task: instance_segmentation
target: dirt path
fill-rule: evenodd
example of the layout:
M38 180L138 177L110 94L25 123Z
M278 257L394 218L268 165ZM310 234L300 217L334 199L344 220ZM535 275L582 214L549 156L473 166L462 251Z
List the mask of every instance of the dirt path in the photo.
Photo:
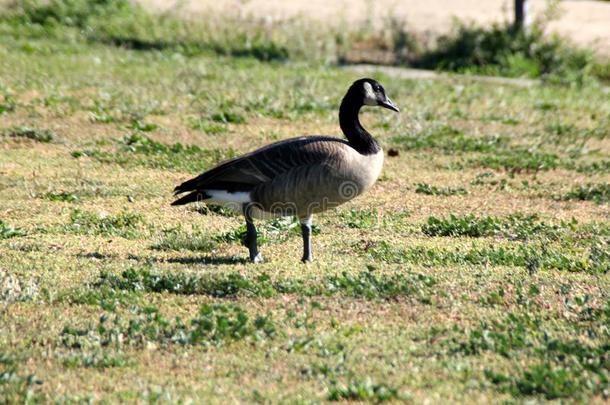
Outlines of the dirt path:
M513 0L429 0L425 1L407 0L278 0L137 0L141 3L160 9L179 8L184 13L239 13L261 18L285 18L299 16L320 20L334 24L362 24L368 21L375 25L382 24L390 16L405 20L413 30L437 35L448 31L452 25L452 19L456 17L462 20L486 24L511 18ZM589 46L601 55L610 56L610 2L583 0L565 0L560 3L561 14L558 19L550 24L549 29L570 38L577 44ZM547 0L529 0L531 15L538 16L546 9Z

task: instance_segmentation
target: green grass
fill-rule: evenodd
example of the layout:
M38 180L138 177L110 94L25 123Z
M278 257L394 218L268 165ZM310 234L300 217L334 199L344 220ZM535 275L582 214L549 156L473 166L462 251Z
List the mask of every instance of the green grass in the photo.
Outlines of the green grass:
M422 232L428 236L479 237L500 236L512 239L527 239L541 234L548 237L557 238L558 228L570 229L572 224L568 223L563 223L558 226L549 225L539 220L538 216L534 214L530 215L524 215L520 213L515 213L505 218L501 218L490 216L478 217L472 214L460 217L451 214L449 218L437 218L433 216L429 217L426 224L422 228Z
M500 389L516 395L530 396L538 395L550 400L561 398L581 397L584 392L595 394L603 393L604 387L608 382L609 375L606 365L605 354L608 349L607 343L596 345L580 342L578 338L562 336L555 331L546 329L540 319L527 314L508 314L504 318L490 322L481 322L480 326L466 333L463 340L454 337L446 341L452 353L472 356L491 351L509 359L513 358L517 359L527 353L527 357L533 357L537 360L528 366L519 366L516 374L508 375L493 371L493 367L485 369L485 376ZM607 335L604 325L608 318L609 300L603 310L597 311L582 324L591 333ZM537 290L530 290L529 295L533 296L539 294ZM580 298L581 302L586 303L588 297Z
M154 307L150 306L133 310L134 314L125 319L115 314L111 319L102 314L97 324L89 328L79 328L68 325L60 333L62 345L71 349L112 348L116 350L121 349L126 346L144 347L151 343L163 345L187 345L218 346L231 342L246 339L260 340L274 335L275 327L272 320L267 317L260 316L252 320L248 316L239 306L224 304L203 305L192 319L184 321L179 318L167 319Z
M604 204L610 202L610 184L608 183L593 184L589 183L589 184L577 186L563 196L564 199L570 200L593 201L599 204Z
M417 183L416 186L415 192L420 194L440 196L465 195L468 193L463 187L439 187L425 183Z
M324 55L341 51L319 47L342 38L311 39L325 31L296 34L300 22L264 29L251 22L219 22L202 29L203 22L176 23L175 15L151 17L124 1L71 2L62 10L22 3L17 15L0 19L0 326L0 403L136 402L253 403L363 402L540 403L551 401L603 403L608 401L607 342L610 256L607 189L609 96L597 82L585 80L571 87L546 83L526 88L456 77L412 81L374 73L403 112L391 115L379 109L363 108L362 121L386 149L398 150L386 158L381 178L367 193L338 209L314 216L313 264L301 265L302 242L299 222L291 218L257 221L264 264L248 264L243 216L218 206L171 207L173 187L218 162L275 141L305 134L339 135L336 110L347 87L359 75L327 64ZM295 63L283 64L284 48Z
M30 398L34 400L42 400L34 392L35 386L44 383L39 378L32 374L27 375L19 371L19 361L15 358L3 352L0 355L0 399L7 403L16 403L21 401L25 398Z
M205 295L215 297L255 296L268 298L282 294L299 294L305 296L321 296L340 295L370 299L386 299L412 296L422 300L428 300L430 287L436 285L436 280L432 277L421 274L410 273L395 275L377 274L371 269L354 274L344 272L338 275L328 275L321 280L304 278L296 279L272 278L265 273L252 277L247 277L235 272L223 274L190 275L186 274L174 274L147 269L133 268L123 272L120 276L102 272L99 279L94 285L96 289L88 293L79 288L67 297L69 301L96 305L109 298L121 297L121 291L134 292L167 292L184 295Z
M2 135L6 138L16 138L14 139L22 138L29 139L38 142L45 143L49 143L57 141L57 135L53 132L49 130L43 130L29 127L25 126L20 126L5 130Z
M543 240L532 244L513 244L498 247L486 244L473 244L469 247L452 249L427 248L423 246L418 246L405 248L390 245L386 242L382 242L368 246L367 254L374 259L388 263L420 265L433 268L439 266L499 266L520 267L531 273L535 273L541 269L550 269L574 272L605 273L610 272L610 245L604 240L594 241L586 245L571 249L550 244L547 240Z
M346 384L341 384L335 383L330 387L328 397L329 401L341 401L345 400L352 401L366 401L376 403L380 403L393 400L397 400L401 398L397 389L382 383L378 384L373 382L369 379L359 380L355 379L350 381Z
M593 55L590 51L578 49L558 37L544 36L545 22L538 21L526 30L515 31L510 23L497 24L489 28L461 23L456 23L452 32L440 38L437 48L426 53L417 62L418 66L423 67L490 75L517 77L540 77L559 82L581 82L587 78L587 72L594 63Z
M74 158L89 157L104 163L128 166L138 165L148 167L181 171L199 172L221 161L234 156L235 152L230 149L226 150L220 149L205 149L195 145L185 145L178 143L168 145L151 139L137 132L116 142L117 146L110 151L103 148L97 148L71 152ZM183 158L188 155L188 159Z
M16 228L0 220L0 239L7 239L17 237L25 236L26 232L19 228Z
M84 235L117 236L127 238L137 238L140 234L143 219L140 214L126 211L120 213L116 215L110 215L106 213L98 213L74 209L70 215L70 223L64 227L64 231Z
M209 252L216 248L217 244L215 239L206 233L200 232L187 233L178 228L173 228L171 229L163 230L157 242L152 245L152 248L156 250L169 251L174 251L187 250L199 252Z

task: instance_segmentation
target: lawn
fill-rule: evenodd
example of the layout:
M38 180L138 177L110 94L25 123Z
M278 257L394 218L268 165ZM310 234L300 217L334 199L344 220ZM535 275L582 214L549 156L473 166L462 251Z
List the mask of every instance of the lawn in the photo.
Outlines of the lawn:
M526 88L450 75L433 80L406 80L373 73L403 112L396 114L364 108L360 119L389 152L381 178L371 191L350 203L315 218L314 263L301 265L301 240L294 220L258 221L264 264L247 264L243 219L214 206L170 207L174 186L220 161L280 139L307 134L339 134L337 106L350 83L360 77L352 71L319 63L263 62L247 57L200 54L191 57L173 50L128 50L104 44L0 35L0 402L62 403L113 402L205 403L446 402L571 402L606 403L610 394L610 105L608 93L596 81L577 86L540 85Z

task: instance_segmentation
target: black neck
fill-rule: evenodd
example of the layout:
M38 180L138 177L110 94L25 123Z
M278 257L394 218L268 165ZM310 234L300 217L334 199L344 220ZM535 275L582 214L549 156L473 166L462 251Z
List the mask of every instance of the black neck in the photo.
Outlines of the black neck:
M341 103L339 115L340 126L350 145L360 153L364 155L374 154L382 150L377 142L361 125L358 118L359 111L362 105L361 101L355 101L355 98L348 92Z

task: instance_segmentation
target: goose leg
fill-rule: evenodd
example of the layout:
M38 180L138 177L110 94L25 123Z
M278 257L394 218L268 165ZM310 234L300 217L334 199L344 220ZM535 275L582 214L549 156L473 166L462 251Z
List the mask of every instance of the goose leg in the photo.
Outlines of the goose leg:
M301 228L304 248L303 252L302 263L312 262L311 243L312 220L312 215L304 218L300 218Z
M250 207L244 203L243 210L246 222L247 232L245 243L249 250L250 261L254 263L259 263L263 261L262 255L258 252L257 245L257 232L250 213Z

